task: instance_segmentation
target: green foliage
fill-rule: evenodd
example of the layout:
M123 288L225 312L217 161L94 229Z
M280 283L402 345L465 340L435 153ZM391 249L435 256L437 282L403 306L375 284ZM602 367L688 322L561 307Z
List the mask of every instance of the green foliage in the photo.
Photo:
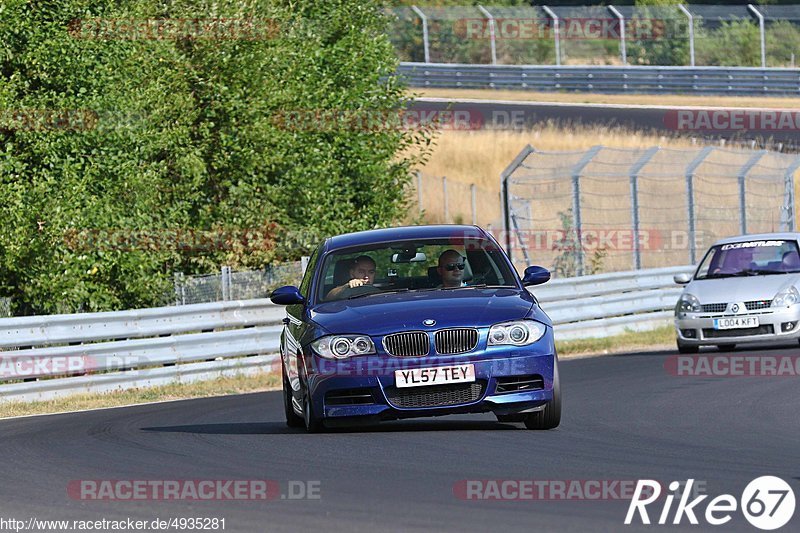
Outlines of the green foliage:
M714 66L760 66L760 35L758 25L749 20L721 21L719 28L710 30L700 24L696 27L696 64Z
M346 109L359 113L391 113L403 104L403 88L392 75L397 63L377 1L353 0L227 0L211 2L140 0L57 0L41 1L9 0L0 5L0 269L0 296L12 296L18 313L93 311L154 305L170 289L174 269L188 274L215 271L221 263L242 269L306 255L322 235L384 226L403 217L411 158L399 156L410 146L426 142L428 133L385 128L373 132L344 128L297 129L274 118L290 110ZM75 30L75 20L229 19L276 21L275 38L96 38ZM240 242L199 252L174 241L176 231L223 232L269 228L275 244L257 247ZM165 236L153 246L120 247L108 242L75 243L73 237L110 230L120 233L141 231ZM53 110L69 123L48 116Z
M604 262L608 253L606 249L601 247L596 248L588 258L581 238L573 223L572 208L558 213L563 233L563 237L554 242L553 249L559 253L554 260L552 270L555 276L560 278L577 276L581 253L584 257L584 275L602 273L604 266Z

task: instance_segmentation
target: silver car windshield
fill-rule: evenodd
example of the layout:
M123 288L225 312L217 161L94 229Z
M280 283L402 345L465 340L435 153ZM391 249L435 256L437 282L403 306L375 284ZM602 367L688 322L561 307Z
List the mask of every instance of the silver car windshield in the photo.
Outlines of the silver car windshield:
M758 275L774 275L800 272L800 255L797 242L792 240L770 239L761 239L718 245L711 248L701 263L694 279L705 279Z

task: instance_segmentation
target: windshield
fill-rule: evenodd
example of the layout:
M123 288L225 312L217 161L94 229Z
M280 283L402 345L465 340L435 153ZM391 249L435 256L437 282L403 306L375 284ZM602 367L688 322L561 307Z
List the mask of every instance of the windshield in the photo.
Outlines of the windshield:
M790 240L752 240L714 246L708 252L700 265L695 279L706 279L753 275L773 275L800 272L800 259L797 242Z
M420 240L376 244L333 252L326 257L323 266L323 277L318 290L318 301L327 301L365 297L388 292L451 290L485 287L517 287L516 275L507 264L501 250L491 241L483 239L455 242L451 239L426 239Z

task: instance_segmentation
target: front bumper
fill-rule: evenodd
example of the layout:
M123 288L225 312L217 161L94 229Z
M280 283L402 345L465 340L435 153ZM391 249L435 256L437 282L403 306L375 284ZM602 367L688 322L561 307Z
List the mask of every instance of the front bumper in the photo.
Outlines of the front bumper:
M539 410L553 398L553 370L556 357L552 343L545 343L546 351L539 342L529 347L498 347L456 356L445 356L404 358L379 355L332 361L313 356L314 367L308 374L308 381L315 412L322 414L328 423L345 422L351 419L383 420L467 413L492 412L499 414L522 414ZM473 363L475 371L475 383L421 386L398 389L395 385L395 371L455 365ZM515 390L507 385L519 377L531 380L524 390Z
M770 308L737 315L722 313L679 313L675 319L675 326L678 340L681 344L699 346L712 345L795 341L800 337L800 304L782 308ZM717 330L714 329L714 320L720 318L744 318L747 317L758 317L759 324L758 328Z

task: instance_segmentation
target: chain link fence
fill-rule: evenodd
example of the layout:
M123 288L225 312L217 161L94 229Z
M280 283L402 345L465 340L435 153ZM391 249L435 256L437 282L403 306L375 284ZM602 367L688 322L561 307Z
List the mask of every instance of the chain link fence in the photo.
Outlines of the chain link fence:
M268 266L262 270L244 271L236 271L227 266L223 266L219 274L186 276L181 273L176 273L174 286L175 292L172 303L176 305L183 305L221 301L265 298L276 288L285 285L299 285L305 268L305 260Z
M447 223L487 225L496 224L501 220L501 214L498 189L492 190L471 183L467 183L441 176L432 176L417 172L413 185L411 198L412 206L409 214L412 218L419 217L424 223L437 224Z
M795 180L800 168L800 156L763 151L739 151L710 147L680 150L654 147L647 149L617 149L599 146L581 152L538 152L528 145L503 174L504 232L498 237L508 250L520 271L529 264L540 264L551 269L560 277L627 270L696 264L707 247L719 238L740 234L796 230Z
M390 35L401 62L518 65L619 65L795 67L800 48L800 5L703 5L688 4L664 6L498 6L398 7L385 9L391 21Z

